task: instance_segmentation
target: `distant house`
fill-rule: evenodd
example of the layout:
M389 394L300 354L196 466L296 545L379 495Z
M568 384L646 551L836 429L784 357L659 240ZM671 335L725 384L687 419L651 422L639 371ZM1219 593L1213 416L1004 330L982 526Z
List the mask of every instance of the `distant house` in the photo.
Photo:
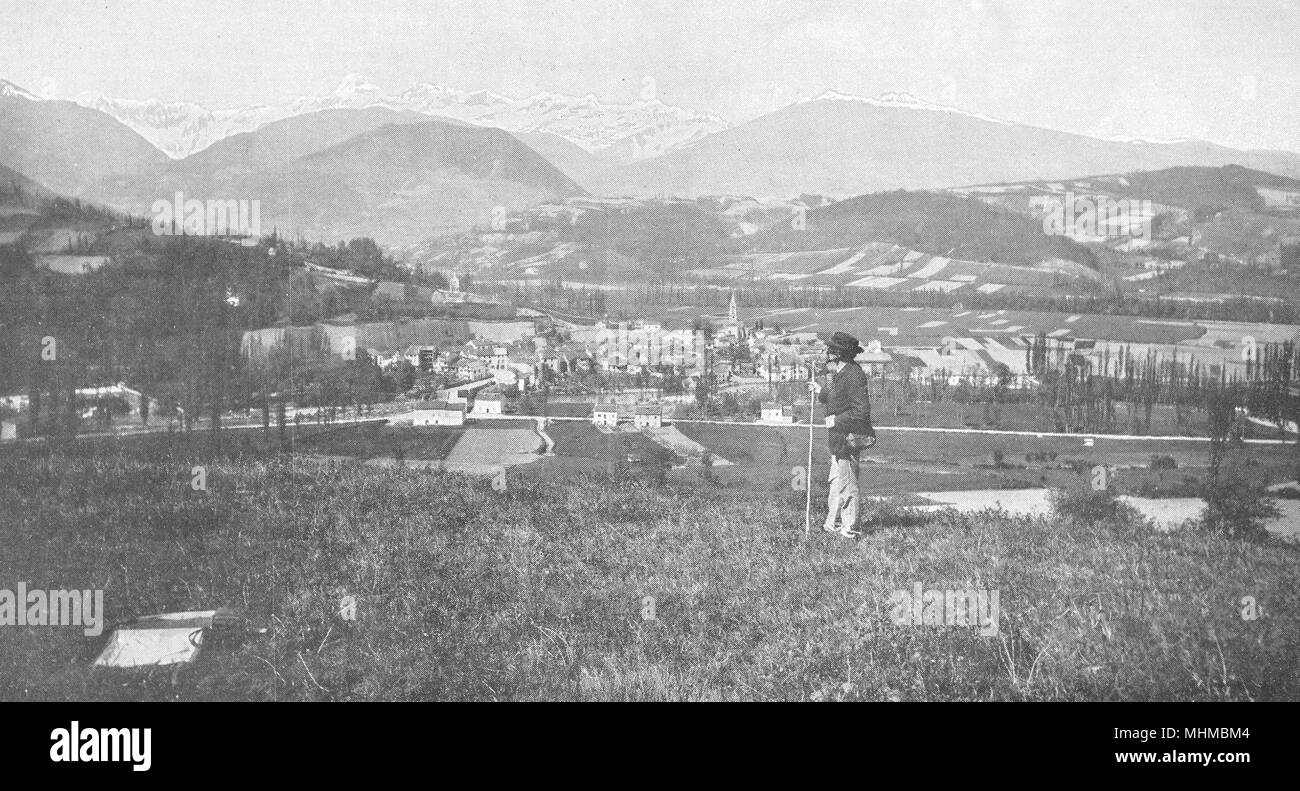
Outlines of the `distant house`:
M407 346L402 355L403 359L414 367L427 372L432 369L438 356L438 350L436 346L413 344Z
M398 350L386 350L382 351L370 348L367 348L366 353L373 363L382 369L387 370L397 367L403 359L403 353Z
M510 368L493 371L493 379L497 386L505 387L518 386L520 377L514 369Z
M454 351L446 351L435 356L432 365L432 372L440 374L448 374L454 372L455 363L458 358L458 353Z
M777 381L787 382L792 381L799 381L808 379L809 374L807 365L799 363L781 363L777 369Z
M592 419L594 425L613 427L617 426L619 415L617 405L609 404L598 404L593 407Z
M412 413L412 425L419 426L435 425L440 426L460 426L465 424L466 411L464 403L454 404L439 401L437 402L420 402L416 403Z
M761 405L760 414L760 421L767 423L778 423L789 424L794 422L793 410L790 406L772 402L766 402Z
M457 362L456 369L456 375L462 379L477 379L484 376L488 373L488 365L484 360L468 357L463 357Z
M642 428L661 428L663 412L661 405L640 405L636 407L634 415L634 426L639 429Z
M888 365L894 362L894 356L877 348L875 349L869 349L865 352L857 356L855 360L858 364L868 370L879 370ZM878 346L874 341L873 345Z
M516 384L524 388L536 387L537 379L535 369L531 364L522 362L510 362L506 370L514 374L510 384Z
M493 388L480 392L475 398L473 408L474 414L495 415L501 415L503 410L503 395L500 390Z
M0 441L13 441L17 439L17 427L15 423L10 420L0 421Z

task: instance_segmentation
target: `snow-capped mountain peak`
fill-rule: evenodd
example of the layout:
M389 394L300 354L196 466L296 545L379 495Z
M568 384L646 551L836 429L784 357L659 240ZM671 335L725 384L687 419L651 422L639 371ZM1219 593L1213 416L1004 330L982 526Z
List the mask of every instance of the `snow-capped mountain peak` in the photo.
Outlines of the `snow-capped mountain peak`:
M112 99L100 96L77 96L78 103L106 112L141 134L174 159L190 155L229 135L251 131L267 123L289 117L329 109L378 106L495 127L512 132L545 132L562 137L594 154L610 150L618 156L656 156L730 126L723 118L665 104L658 99L639 100L626 104L603 103L593 94L577 97L545 91L519 100L484 89L467 92L437 84L419 83L392 95L361 74L348 74L329 95L301 98L285 105L211 111L193 103Z
M21 98L36 101L42 100L42 98L6 80L0 79L0 96Z
M349 99L360 96L375 96L382 95L382 89L373 83L363 75L357 74L348 74L339 84L331 95L343 99Z

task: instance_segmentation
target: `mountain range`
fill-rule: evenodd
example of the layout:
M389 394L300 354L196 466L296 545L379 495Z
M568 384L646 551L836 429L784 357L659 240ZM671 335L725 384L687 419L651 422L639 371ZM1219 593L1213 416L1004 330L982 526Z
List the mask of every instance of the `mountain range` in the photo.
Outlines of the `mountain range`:
M603 103L594 96L576 97L544 92L519 100L484 90L468 92L422 82L396 94L387 93L360 75L348 75L332 93L318 97L305 97L283 105L211 110L194 103L109 98L99 94L83 94L75 98L78 104L106 113L140 134L172 158L184 158L234 134L252 131L276 120L327 110L379 107L495 127L514 133L547 133L563 138L590 153L617 160L653 156L727 128L727 122L719 117L668 105L654 98L620 105Z
M87 185L117 173L146 171L163 165L169 158L139 135L107 115L69 101L44 101L10 83L0 80L0 163L56 192L72 196L81 194Z
M1300 153L1272 151L1242 151L1199 141L1162 142L1105 140L997 119L895 93L871 99L828 92L738 125L648 99L620 106L546 93L518 101L486 91L468 93L422 84L393 97L361 78L350 78L329 96L300 100L284 106L209 113L198 105L49 100L0 80L0 163L57 193L145 215L155 202L181 192L190 198L260 200L264 225L325 239L367 234L386 244L402 244L488 222L502 210L584 194L643 197L724 195L785 199L803 194L843 198L897 189L919 190L1156 170L1177 166L1237 166L1300 178ZM171 157L137 129L145 131L187 157Z
M512 211L541 202L583 194L580 187L539 154L503 130L375 107L358 110L324 110L280 120L253 131L230 136L183 160L169 160L161 166L100 181L87 189L87 199L147 215L156 199L170 200L177 191L199 200L240 198L259 200L262 229L329 239L368 236L396 244L491 222L497 208Z
M896 189L926 189L1158 169L1179 165L1217 166L1235 164L1289 176L1300 176L1300 153L1271 151L1242 151L1199 141L1133 142L1106 140L1004 121L920 101L906 94L890 94L875 100L829 92L666 152L663 156L605 169L587 188L605 194L696 196L713 194L788 196L803 192L843 197Z

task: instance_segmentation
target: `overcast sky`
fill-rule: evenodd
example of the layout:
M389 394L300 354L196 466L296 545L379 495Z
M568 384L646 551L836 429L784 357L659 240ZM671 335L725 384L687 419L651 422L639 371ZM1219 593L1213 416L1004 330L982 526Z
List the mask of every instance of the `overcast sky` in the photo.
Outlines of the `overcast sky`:
M624 102L636 99L647 75L654 78L659 99L741 122L827 89L869 96L904 90L924 99L1010 120L1100 136L1193 137L1245 148L1300 148L1300 0L1092 0L1085 2L1010 0L368 0L204 0L200 2L0 0L0 77L48 97L98 92L117 97L193 101L212 108L279 103L332 91L346 74L359 72L393 93L421 81L522 96L545 90Z

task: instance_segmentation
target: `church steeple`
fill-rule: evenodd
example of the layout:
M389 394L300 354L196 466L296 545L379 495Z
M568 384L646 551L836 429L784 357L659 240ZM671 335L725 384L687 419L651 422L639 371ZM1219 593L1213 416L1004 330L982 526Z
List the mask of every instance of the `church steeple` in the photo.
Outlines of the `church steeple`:
M733 324L733 325L738 323L738 312L735 292L733 289L731 296L728 317L729 322Z

